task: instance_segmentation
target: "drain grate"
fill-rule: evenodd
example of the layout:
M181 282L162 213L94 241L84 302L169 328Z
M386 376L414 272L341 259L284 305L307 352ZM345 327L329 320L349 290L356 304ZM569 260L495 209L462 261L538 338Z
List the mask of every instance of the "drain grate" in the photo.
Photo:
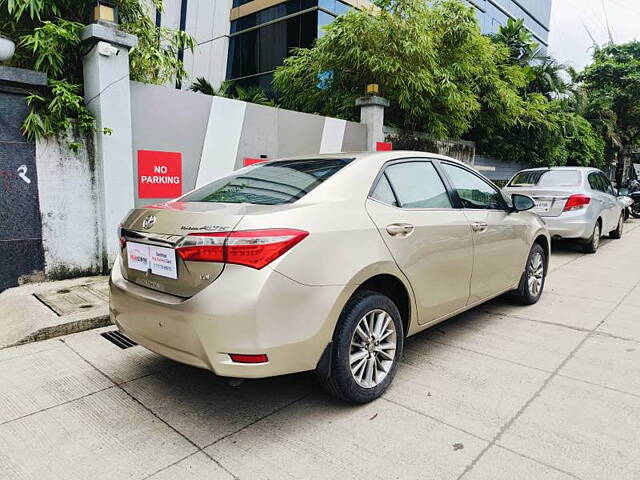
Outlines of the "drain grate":
M126 349L137 345L138 344L117 330L112 331L104 332L100 334L102 336L106 339L122 349Z

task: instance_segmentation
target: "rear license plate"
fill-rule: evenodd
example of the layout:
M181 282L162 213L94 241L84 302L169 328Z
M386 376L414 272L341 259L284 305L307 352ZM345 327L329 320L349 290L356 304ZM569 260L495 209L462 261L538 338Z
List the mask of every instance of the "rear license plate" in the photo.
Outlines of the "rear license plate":
M168 248L131 242L128 242L126 247L128 260L128 267L134 270L145 271L149 271L153 274L174 279L178 279L175 250Z
M535 208L538 210L542 211L547 212L550 210L551 206L551 201L535 200Z

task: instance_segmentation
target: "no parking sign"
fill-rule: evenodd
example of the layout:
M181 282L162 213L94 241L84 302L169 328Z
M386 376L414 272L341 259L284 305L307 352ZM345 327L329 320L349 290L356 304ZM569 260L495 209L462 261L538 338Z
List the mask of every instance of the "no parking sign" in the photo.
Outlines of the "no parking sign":
M180 152L170 152L143 150L138 150L138 198L170 199L182 196L182 160Z

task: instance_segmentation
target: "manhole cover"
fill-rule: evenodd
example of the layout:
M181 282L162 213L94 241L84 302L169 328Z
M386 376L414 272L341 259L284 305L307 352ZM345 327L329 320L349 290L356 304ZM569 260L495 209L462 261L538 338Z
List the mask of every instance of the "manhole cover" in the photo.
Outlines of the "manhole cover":
M85 287L89 289L92 292L103 298L106 301L108 301L110 293L109 290L109 286L108 282L103 281L101 282L95 282L86 284Z
M80 285L63 289L53 290L36 293L33 294L37 298L59 316L64 316L73 314L80 311L85 311L106 304L108 297L104 297L99 291L95 291L87 286Z

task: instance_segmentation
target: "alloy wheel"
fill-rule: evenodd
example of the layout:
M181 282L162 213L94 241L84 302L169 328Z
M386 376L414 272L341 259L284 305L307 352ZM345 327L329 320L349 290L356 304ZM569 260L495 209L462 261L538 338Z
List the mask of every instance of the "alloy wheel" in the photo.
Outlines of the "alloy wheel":
M535 297L539 296L543 287L544 277L544 260L542 256L539 252L535 252L531 257L528 268L528 284L529 292Z
M383 310L376 309L365 314L358 323L352 337L349 358L350 369L354 379L358 385L364 388L373 388L380 384L391 370L396 358L397 340L397 335L394 322L390 314Z
M597 223L594 230L593 237L593 245L595 251L599 247L601 236L601 232L599 223Z

